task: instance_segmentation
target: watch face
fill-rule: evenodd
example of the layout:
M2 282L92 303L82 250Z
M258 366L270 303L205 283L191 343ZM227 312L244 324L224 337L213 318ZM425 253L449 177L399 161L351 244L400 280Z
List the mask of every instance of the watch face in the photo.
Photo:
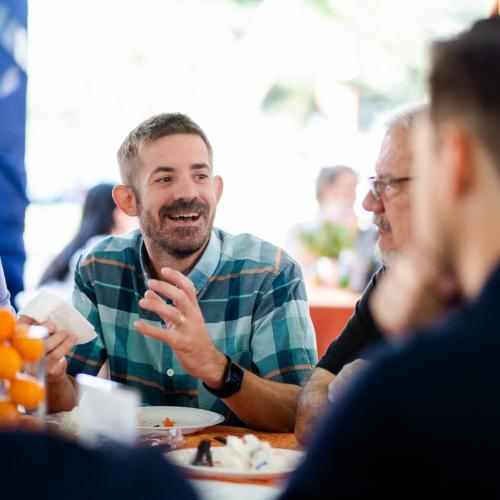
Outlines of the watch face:
M231 362L227 377L226 382L232 388L236 388L238 391L242 382L244 372L239 366Z

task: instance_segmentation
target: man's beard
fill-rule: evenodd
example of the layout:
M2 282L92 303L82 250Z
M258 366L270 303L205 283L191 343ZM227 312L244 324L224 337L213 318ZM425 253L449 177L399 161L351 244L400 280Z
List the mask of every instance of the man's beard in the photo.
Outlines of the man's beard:
M385 219L376 215L373 218L373 224L377 226L379 228L385 231L391 231L391 227L388 221Z
M380 247L380 240L377 240L376 246L377 250L380 255L382 262L386 267L390 262L399 253L395 250L382 250ZM388 221L385 219L376 215L375 215L373 219L373 224L384 231L391 231L391 227Z
M209 220L209 206L195 199L191 201L179 200L167 206L160 208L158 219L155 219L151 213L143 208L139 202L139 220L141 228L144 233L152 242L156 247L173 257L180 259L186 258L194 254L204 247L210 238L215 212ZM201 224L195 227L179 227L167 229L165 221L171 216L181 212L187 213L192 212L200 213L199 218L204 220L206 224Z

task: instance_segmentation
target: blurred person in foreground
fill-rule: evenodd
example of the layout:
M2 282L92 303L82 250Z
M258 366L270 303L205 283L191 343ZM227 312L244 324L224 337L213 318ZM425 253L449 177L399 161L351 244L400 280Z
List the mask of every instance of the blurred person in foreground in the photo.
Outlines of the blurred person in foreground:
M123 184L114 188L114 200L127 215L138 216L140 229L121 237L108 237L81 256L75 275L76 287L73 299L75 306L94 326L98 335L94 341L74 348L66 342L60 346L59 374L49 380L49 404L52 411L72 409L76 402L74 376L79 373L96 374L105 360L109 360L111 379L139 388L145 404L199 407L224 414L230 423L271 430L292 431L297 398L302 383L317 360L314 334L301 273L296 263L277 247L248 234L233 236L213 227L216 208L222 193L222 179L213 173L212 149L203 130L187 116L179 114L161 114L146 120L132 131L119 149L118 156ZM66 374L65 353L69 356Z
M175 467L169 464L158 450L152 449L131 448L119 446L106 447L97 449L87 449L77 444L49 434L15 431L5 432L0 431L0 457L2 498L21 500L52 500L70 498L74 500L107 500L117 498L140 498L144 500L180 499L193 500L197 497L186 480Z
M410 202L411 198L411 135L416 118L426 107L420 104L397 114L389 121L375 168L376 177L371 178L371 187L363 201L363 207L374 214L374 223L377 227L379 239L378 244L385 264L396 254L409 246L411 234ZM311 374L299 397L295 427L295 434L301 443L306 444L328 406L328 401L332 402L364 365L364 349L383 341L382 334L374 321L368 304L371 296L384 270L384 264L374 275L357 304L353 314L338 338L334 340Z
M477 22L469 31L434 45L429 79L430 93L430 113L417 124L415 140L415 243L413 255L393 262L372 298L375 317L385 329L408 339L379 354L379 358L332 409L311 446L308 458L293 477L283 499L311 498L326 494L334 498L500 498L500 483L498 479L498 451L500 447L500 377L498 373L500 354L500 317L497 310L500 299L500 182L500 20L499 16ZM451 311L444 306L452 282L462 291L464 303Z

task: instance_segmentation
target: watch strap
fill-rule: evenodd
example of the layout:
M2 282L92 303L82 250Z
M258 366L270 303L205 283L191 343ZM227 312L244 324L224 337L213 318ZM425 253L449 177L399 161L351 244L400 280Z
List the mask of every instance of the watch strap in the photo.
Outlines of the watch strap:
M218 390L212 388L203 383L203 386L212 394L221 399L227 398L238 392L240 390L244 374L244 370L231 360L229 356L225 355L228 361L228 363L224 374L222 388Z

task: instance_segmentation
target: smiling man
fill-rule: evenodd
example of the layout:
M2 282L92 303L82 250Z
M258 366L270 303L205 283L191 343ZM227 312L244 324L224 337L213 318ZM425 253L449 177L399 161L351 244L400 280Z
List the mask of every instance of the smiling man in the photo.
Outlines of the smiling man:
M49 401L52 411L71 408L75 405L74 376L79 373L97 374L105 359L109 360L111 379L140 389L145 404L192 406L224 413L228 422L264 429L285 431L292 429L299 387L316 361L315 339L301 274L297 264L278 248L247 234L233 236L213 227L217 204L222 194L222 178L213 175L212 148L202 129L186 116L179 114L161 114L148 119L132 131L119 149L118 158L123 184L114 188L114 200L125 213L139 218L140 229L125 236L106 238L82 256L76 271L74 304L96 328L98 337L90 343L75 347L70 353L66 374L64 359L50 382Z

